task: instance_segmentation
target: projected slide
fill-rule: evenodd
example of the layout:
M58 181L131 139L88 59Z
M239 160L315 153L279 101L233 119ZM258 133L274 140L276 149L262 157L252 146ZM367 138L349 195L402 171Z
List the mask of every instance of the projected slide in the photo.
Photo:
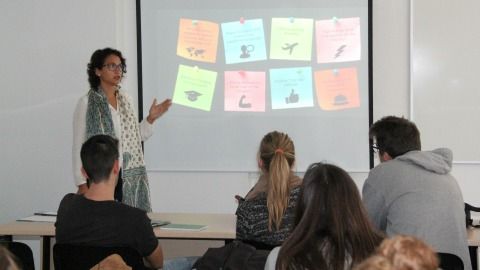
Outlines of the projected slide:
M263 1L246 0L241 2L213 0L193 1L141 0L141 43L143 112L147 112L152 99L172 98L174 104L166 115L154 125L155 135L146 142L145 155L148 169L183 171L257 171L256 154L260 140L268 131L279 130L287 133L294 139L297 157L296 170L303 171L311 162L324 160L331 161L352 171L367 171L369 167L368 133L370 106L369 101L368 0L305 0L300 2L291 0Z
M180 18L178 23L177 56L196 61L200 66L202 62L216 63L217 54L223 53L226 65L274 59L312 62L313 37L315 33L317 43L316 50L318 63L328 63L360 60L360 18L335 18L315 21L316 29L314 33L314 18L272 18L270 33L270 58L267 57L263 19L246 20L242 17L237 21L221 23L223 42L223 51L217 51L219 40L219 23L189 18ZM348 68L348 77L343 75L339 76L336 69L334 79L328 79L325 72L317 71L315 92L312 81L312 68L308 66L297 68L271 68L262 72L270 74L271 110L308 107L314 107L314 93L316 93L319 107L325 110L337 110L354 108L359 106L358 83L355 68ZM266 108L265 90L265 77L260 73L241 71L236 72L224 71L225 77L224 99L225 111L265 112ZM223 90L215 88L216 74L223 70L211 71L203 70L197 67L179 66L173 98L174 103L195 109L211 111L213 95ZM331 94L336 91L335 100L332 104Z

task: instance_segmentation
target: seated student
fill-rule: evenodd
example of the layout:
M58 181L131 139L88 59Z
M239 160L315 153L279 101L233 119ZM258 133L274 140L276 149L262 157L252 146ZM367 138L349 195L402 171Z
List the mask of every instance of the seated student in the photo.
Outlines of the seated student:
M18 270L20 269L15 261L15 258L13 254L9 252L9 250L5 248L6 247L0 245L0 269L11 270Z
M390 261L385 257L378 255L372 255L372 256L368 258L364 261L353 268L355 270L395 270ZM407 269L410 270L418 270L416 269Z
M367 259L356 267L355 270L434 270L438 269L439 263L436 252L424 242L414 237L398 235L389 239L384 240L374 255Z
M55 235L57 243L73 244L95 246L130 247L135 249L144 257L151 267L159 268L163 267L163 253L154 234L150 221L145 211L123 204L114 200L114 192L118 177L119 169L119 163L118 140L106 135L95 135L86 141L81 147L82 172L86 178L89 187L83 195L77 194L67 194L62 200L58 209Z
M107 257L92 267L91 268L91 269L98 270L132 270L132 268L126 264L122 257L120 255L116 254L112 254Z
M283 243L293 226L293 211L296 204L300 189L301 179L293 174L292 170L295 160L295 154L294 143L287 134L276 131L273 131L265 135L261 142L258 155L258 163L261 170L261 175L258 181L255 185L248 193L244 199L238 197L239 203L236 213L237 217L236 234L237 239L252 244L258 248L265 249L270 249Z
M468 249L465 219L464 202L461 191L456 180L450 173L452 166L452 152L448 149L442 148L431 151L421 151L420 133L414 123L406 119L393 116L389 116L381 119L372 125L370 129L370 137L375 141L381 163L371 170L363 186L363 201L371 219L376 227L390 236L401 234L414 236L423 240L439 252L454 254L462 258L466 270L472 269Z
M361 201L360 195L356 185L346 171L336 166L323 163L316 163L309 166L305 174L295 215L295 228L283 245L272 250L265 266L265 270L276 269L280 270L293 269L350 269L372 254L382 240L382 236L375 230L368 217Z

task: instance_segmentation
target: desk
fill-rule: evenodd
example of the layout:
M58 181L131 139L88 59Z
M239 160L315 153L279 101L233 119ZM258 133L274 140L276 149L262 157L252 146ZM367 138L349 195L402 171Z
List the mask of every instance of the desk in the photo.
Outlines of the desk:
M167 220L173 223L200 224L209 226L204 230L198 231L163 230L158 227L154 229L155 236L160 239L185 239L208 240L230 240L235 239L236 233L236 216L233 214L216 214L170 213L150 213L149 216L152 219ZM42 265L41 270L50 270L50 260L51 238L55 236L55 227L53 223L37 222L20 222L16 221L0 225L0 235L15 236L40 236L42 239L41 249Z
M470 246L474 246L479 247L480 245L480 228L477 228L469 227L467 230L468 245Z

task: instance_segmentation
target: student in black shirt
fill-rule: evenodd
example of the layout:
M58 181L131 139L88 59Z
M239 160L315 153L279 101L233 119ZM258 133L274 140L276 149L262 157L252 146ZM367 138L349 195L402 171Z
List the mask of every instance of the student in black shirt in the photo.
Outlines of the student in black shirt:
M58 209L56 227L56 243L63 243L96 246L116 246L131 247L135 249L144 257L151 267L159 268L163 267L163 252L155 236L148 217L145 211L114 201L114 192L120 170L119 165L118 140L106 135L94 135L82 145L81 153L82 165L82 172L87 179L88 189L83 195L75 194L67 194L62 200Z

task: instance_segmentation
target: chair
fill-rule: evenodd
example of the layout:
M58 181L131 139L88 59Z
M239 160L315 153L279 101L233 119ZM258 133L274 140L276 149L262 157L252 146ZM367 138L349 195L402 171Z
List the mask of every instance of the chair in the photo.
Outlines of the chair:
M254 247L258 250L266 250L270 251L277 246L273 245L269 245L264 243L251 240L242 240L240 241L246 244L252 245Z
M1 241L0 244L10 251L17 259L17 260L20 264L21 269L26 270L35 270L33 253L30 247L24 243L18 242L5 242Z
M464 265L462 259L456 255L448 253L444 253L438 252L439 261L440 261L439 267L444 270L462 270L464 269Z
M480 227L477 225L473 225L473 220L471 217L471 211L476 212L480 212L480 207L476 207L471 205L467 203L464 203L464 207L466 219L466 226L469 227Z
M145 270L149 268L144 267L143 258L135 249L128 247L107 247L87 246L56 243L53 248L53 257L55 270L88 270L105 258L112 254L117 254L121 256L128 266L129 265L134 270Z

